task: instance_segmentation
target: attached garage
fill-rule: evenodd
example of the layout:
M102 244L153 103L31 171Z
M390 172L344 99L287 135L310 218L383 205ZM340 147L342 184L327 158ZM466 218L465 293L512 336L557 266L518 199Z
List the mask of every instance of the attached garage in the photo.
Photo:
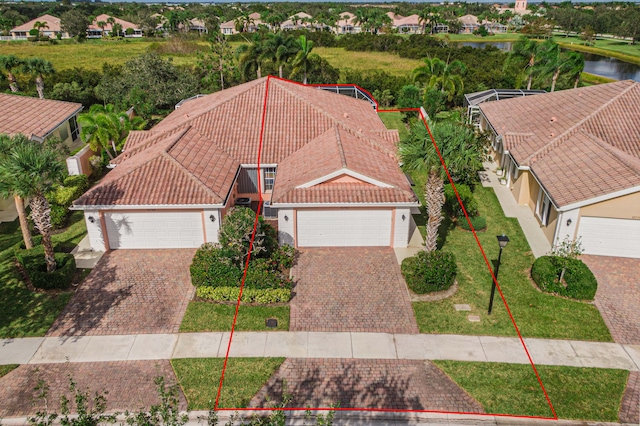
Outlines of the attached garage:
M367 210L361 209L341 209L339 210L298 210L296 218L297 234L297 246L302 247L349 246L391 246L392 215L392 209Z
M151 212L145 211L139 212L134 211L130 212L105 212L103 218L110 249L141 249L164 248L196 248L203 244L205 240L202 215L202 211L167 212L155 211Z
M640 220L603 218L599 217L583 217L580 218L578 234L581 238L582 246L585 254L624 257L640 258Z

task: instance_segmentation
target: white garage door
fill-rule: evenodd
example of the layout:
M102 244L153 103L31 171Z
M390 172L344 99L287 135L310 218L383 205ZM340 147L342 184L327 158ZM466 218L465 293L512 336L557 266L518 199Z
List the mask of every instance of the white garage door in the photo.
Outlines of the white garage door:
M198 247L204 243L203 225L201 212L156 212L109 212L104 215L110 249L177 248L193 248Z
M581 237L582 245L585 254L640 258L640 220L614 219L591 217L581 217L578 233Z
M344 246L390 246L391 236L392 210L297 210L297 240L298 246L305 247Z

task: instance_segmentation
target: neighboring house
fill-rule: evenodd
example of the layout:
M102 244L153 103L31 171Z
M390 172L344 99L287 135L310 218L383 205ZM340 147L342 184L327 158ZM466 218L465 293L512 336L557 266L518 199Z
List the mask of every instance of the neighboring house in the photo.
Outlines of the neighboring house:
M480 26L477 16L469 14L457 18L461 25L460 33L472 33L477 30Z
M57 137L70 146L78 146L81 142L79 137L80 128L77 122L77 116L83 108L82 104L61 101L44 99L0 93L0 132L11 135L22 134L33 140L42 142L49 137Z
M113 30L112 24L108 21L112 17L106 14L102 14L97 16L87 30L87 38L101 38L104 36L108 36ZM137 25L119 18L113 17L116 24L119 24L124 37L143 37L143 31ZM96 24L103 21L106 25L102 28ZM128 28L131 30L127 32Z
M449 27L447 24L443 23L436 23L433 27L433 33L435 34L444 33L448 33L449 31Z
M47 26L40 31L41 35L50 38L57 38L59 33L62 38L70 38L69 34L63 30L60 25L60 19L51 15L46 14L23 24L18 26L9 31L13 40L26 40L29 35L29 32L33 29L36 22L45 22Z
M419 16L415 14L404 17L400 15L395 14L392 12L387 12L387 16L392 20L392 28L396 30L401 34L422 34L422 25Z
M386 128L369 102L274 78L262 78L248 83L188 101L149 131L134 131L129 134L123 153L112 162L116 166L99 183L74 202L73 208L84 211L92 249L197 247L206 242L217 242L219 226L228 210L235 205L256 204L261 195L265 202L264 215L276 219L280 243L298 246L383 246L406 247L410 238L411 212L419 203L406 177L399 168L396 147L398 132ZM263 128L263 108L267 108Z
M265 23L261 19L261 14L256 12L249 15L250 20L247 26L247 32L253 33L257 31L260 25L264 25L270 27ZM236 34L240 32L236 28L236 20L231 20L220 24L220 29L221 33L227 35Z
M479 104L492 101L511 99L511 98L529 96L547 92L544 90L534 90L512 89L490 89L484 91L465 94L463 106L467 108L467 122L475 126L476 128L479 127L480 113Z
M529 206L549 241L554 245L568 236L573 239L580 238L586 254L640 258L640 84L629 80L606 84L480 104L480 129L491 131L493 148L497 162L504 169L508 185L518 203Z
M286 21L282 22L280 26L282 30L288 30L309 29L314 27L313 22L313 17L310 15L303 12L299 12L289 17Z
M204 21L200 19L194 18L189 21L189 31L192 31L200 33L198 34L208 33L205 22Z
M357 24L355 15L349 12L345 12L340 15L340 19L336 23L334 30L335 34L349 34L360 33L361 29L360 24Z
M503 24L499 22L497 22L485 20L486 21L482 21L482 26L484 26L490 34L506 33L508 29L508 26Z

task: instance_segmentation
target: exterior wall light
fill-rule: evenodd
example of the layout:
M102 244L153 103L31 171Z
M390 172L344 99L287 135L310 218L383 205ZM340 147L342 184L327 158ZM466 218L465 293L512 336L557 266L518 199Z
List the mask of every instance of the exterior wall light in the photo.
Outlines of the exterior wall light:
M403 222L404 221L406 220L406 216L403 214L401 218L402 218Z
M95 222L95 218L92 216L88 216L87 218L90 223L94 223Z
M284 217L285 222L286 221L290 220L289 219L289 218L286 214Z
M567 226L571 226L572 222L572 220L570 217L568 220L567 218L566 224Z
M211 222L215 222L216 218L215 219L215 215L211 214L209 217L209 218Z

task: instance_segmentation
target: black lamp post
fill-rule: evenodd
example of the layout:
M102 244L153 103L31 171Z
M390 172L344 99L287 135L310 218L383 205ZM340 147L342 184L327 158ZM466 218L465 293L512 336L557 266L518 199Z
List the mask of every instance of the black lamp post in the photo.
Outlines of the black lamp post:
M489 316L492 312L493 303L496 286L496 282L498 278L499 268L500 267L502 251L506 246L510 240L507 236L503 234L503 235L497 237L500 249L496 268L494 276L495 276L495 280L492 281L492 286L490 299L488 311Z

